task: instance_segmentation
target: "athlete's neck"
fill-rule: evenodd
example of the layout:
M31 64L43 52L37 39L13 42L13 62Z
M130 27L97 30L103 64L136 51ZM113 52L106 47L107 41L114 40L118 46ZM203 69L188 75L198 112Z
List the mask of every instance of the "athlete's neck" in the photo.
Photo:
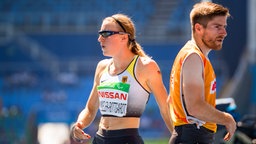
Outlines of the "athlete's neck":
M207 57L208 57L208 55L210 51L210 49L208 48L199 41L196 41L196 40L192 38L191 40L191 44L192 43Z
M126 55L122 57L116 58L112 58L112 61L110 65L109 70L110 74L117 74L125 70L134 58L135 55L133 54L131 55Z

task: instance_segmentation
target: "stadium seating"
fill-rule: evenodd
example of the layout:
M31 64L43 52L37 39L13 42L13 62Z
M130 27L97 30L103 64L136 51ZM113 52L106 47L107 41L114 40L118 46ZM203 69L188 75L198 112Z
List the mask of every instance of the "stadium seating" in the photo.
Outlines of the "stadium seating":
M0 8L1 15L0 22L3 23L7 23L17 25L65 25L91 25L100 24L103 18L107 16L111 15L115 13L123 13L131 15L135 19L139 26L143 25L154 11L154 1L152 0L135 1L131 0L125 1L117 1L85 0L87 1L79 0L74 1L64 0L59 1L41 0L36 1L30 0L25 0L17 2L10 2L7 0L2 0ZM127 7L123 7L124 4Z
M5 41L0 43L0 63L5 65L0 66L0 95L3 101L3 106L9 109L14 106L20 110L20 118L1 117L1 124L13 125L15 129L20 131L16 134L14 130L7 134L15 134L18 139L24 139L26 136L25 132L29 129L23 124L29 122L38 124L45 122L53 122L60 121L70 124L75 121L78 114L81 111L85 104L91 89L93 81L93 75L97 62L101 59L106 58L102 54L101 49L97 40L98 36L97 29L81 33L78 32L70 33L47 32L34 29L34 26L41 27L69 26L74 27L80 26L85 27L100 25L103 18L119 12L130 15L136 23L137 31L142 31L147 25L155 11L157 1L151 0L144 0L140 1L134 0L119 1L113 0L104 1L100 0L36 0L27 0L17 1L1 0L0 9L0 24L10 24L17 28L24 27L28 27L29 31L24 31L25 35L12 37L11 41ZM164 83L169 89L169 73L175 56L182 45L176 43L172 44L168 43L153 44L146 41L141 43L148 56L149 54L159 65L162 71ZM143 124L141 129L143 137L163 137L170 136L159 113L158 108L153 96L151 94L145 113L142 118ZM44 58L35 57L31 54L35 47L39 47L39 53L48 52L55 58L58 63L63 64L66 69L58 71L59 73L52 73L44 65L48 65L53 61L44 61ZM182 16L177 14L190 6L182 1L180 6L171 14L166 25L171 32L179 26L184 28L185 23ZM72 85L63 84L58 81L58 74L68 72L74 72L79 79L76 84ZM13 83L8 80L17 73L19 77L23 72L32 76L34 80L32 84L22 83ZM73 66L66 65L68 62L74 60L91 65L80 65L74 69L88 70L86 72L72 71ZM5 126L0 125L0 131L7 131ZM4 135L0 132L0 143L3 142ZM23 41L25 37L29 39L22 46L20 42ZM24 46L32 46L31 50L24 48ZM36 119L30 120L31 115L35 115ZM24 65L21 63L29 63L29 65ZM176 17L180 18L175 21ZM160 132L159 129L164 130Z

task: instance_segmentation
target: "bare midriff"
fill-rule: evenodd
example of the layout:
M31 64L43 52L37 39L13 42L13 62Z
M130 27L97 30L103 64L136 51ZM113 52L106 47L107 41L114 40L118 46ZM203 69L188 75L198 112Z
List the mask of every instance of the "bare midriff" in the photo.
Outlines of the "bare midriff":
M139 128L140 122L140 118L134 117L120 117L122 118L118 117L101 117L100 124L99 122L99 127L106 130L116 130L120 129L135 128Z

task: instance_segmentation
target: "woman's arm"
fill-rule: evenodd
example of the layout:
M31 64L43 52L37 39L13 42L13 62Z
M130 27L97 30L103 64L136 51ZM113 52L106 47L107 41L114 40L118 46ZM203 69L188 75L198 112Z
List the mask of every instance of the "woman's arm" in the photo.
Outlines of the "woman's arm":
M161 115L167 127L172 134L173 130L173 127L170 115L169 105L168 107L167 100L168 96L167 91L163 83L162 79L162 75L159 67L155 61L154 60L150 60L150 62L146 64L145 68L146 78L146 83L148 87L155 97L157 103L159 107Z
M72 129L72 133L75 138L82 139L87 139L91 137L88 134L84 133L83 129L87 127L92 123L96 116L99 106L99 100L97 91L97 87L99 84L100 76L106 65L106 60L102 60L104 61L99 62L97 66L94 78L94 82L93 87L91 91L90 95L87 101L87 103L85 107L80 113L78 117L77 122L73 125Z

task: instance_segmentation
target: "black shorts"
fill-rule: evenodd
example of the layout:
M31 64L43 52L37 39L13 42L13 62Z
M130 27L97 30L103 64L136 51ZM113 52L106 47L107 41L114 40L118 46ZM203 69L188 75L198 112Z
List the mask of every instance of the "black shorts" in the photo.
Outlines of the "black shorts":
M137 128L133 128L131 129L113 130L109 130L99 129L94 138L92 144L144 144L143 140L142 140L141 136L140 136Z
M175 129L169 141L169 144L213 144L214 142L214 132L206 128L202 127L201 126L199 130L195 124L185 124L187 125L175 126Z

